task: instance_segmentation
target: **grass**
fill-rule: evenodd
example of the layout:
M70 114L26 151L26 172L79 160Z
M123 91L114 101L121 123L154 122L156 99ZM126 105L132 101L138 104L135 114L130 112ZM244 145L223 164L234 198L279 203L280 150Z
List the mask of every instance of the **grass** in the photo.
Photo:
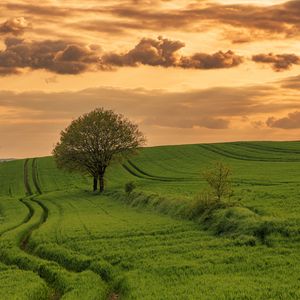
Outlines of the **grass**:
M299 261L300 205L299 201L300 185L300 142L262 142L244 143L235 143L155 147L143 149L140 155L123 164L110 167L106 178L107 192L101 196L90 192L91 180L78 174L68 174L57 169L51 157L16 161L0 164L0 244L0 279L1 291L12 299L113 299L117 294L122 299L299 299L300 266ZM229 204L204 211L195 201L195 196L207 186L200 173L216 160L221 160L232 167L234 194ZM124 191L124 184L133 180L137 188L128 196ZM14 278L13 284L9 284L10 278Z
M0 263L0 299L20 299L22 296L22 299L33 300L46 299L50 295L48 292L47 287L41 278L38 277L35 273L28 271L22 271L16 268L10 268Z

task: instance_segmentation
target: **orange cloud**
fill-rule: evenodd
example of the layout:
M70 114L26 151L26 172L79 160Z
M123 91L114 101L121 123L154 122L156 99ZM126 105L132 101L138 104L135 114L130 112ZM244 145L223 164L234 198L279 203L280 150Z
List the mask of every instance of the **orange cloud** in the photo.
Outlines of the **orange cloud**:
M233 4L227 5L210 1L200 1L187 5L183 5L178 1L173 1L177 5L172 8L163 6L164 3L172 1L138 1L128 1L115 2L111 1L107 1L104 5L97 1L93 1L86 6L74 5L70 2L58 5L23 3L10 3L2 4L2 7L12 12L24 14L31 16L40 17L41 20L48 17L60 19L68 17L70 19L75 18L72 23L73 28L109 33L113 32L122 34L127 30L133 30L138 31L142 30L163 31L169 30L198 32L207 30L220 25L229 25L234 32L237 28L246 29L248 32L238 38L234 33L233 41L237 43L250 41L254 39L259 39L263 38L268 39L279 34L283 35L285 38L296 37L300 35L300 13L299 15L300 6L298 0L292 0L281 4L264 6L252 4ZM78 15L82 18L79 20L75 20ZM99 15L104 17L99 19Z
M245 42L251 40L251 33L253 30L255 36L261 38L263 37L267 39L271 37L270 34L283 34L286 38L300 36L300 5L298 0L293 0L277 5L271 5L267 6L244 4L234 4L228 5L212 3L207 1L194 3L184 7L170 10L150 9L144 6L140 6L127 4L109 7L105 11L117 17L132 20L134 20L140 24L141 29L164 30L168 29L198 31L204 28L200 25L207 21L221 24L230 25L234 30L238 27L248 29L250 34L247 39L243 38L239 39L235 37L234 42ZM265 32L264 35L258 33L258 31Z
M296 89L287 101L270 101L279 93L284 93L285 89L279 89L278 85L270 86L258 85L243 87L223 87L184 91L186 92L170 92L159 90L131 89L101 88L92 88L75 92L64 92L48 93L35 91L23 93L0 91L0 156L26 156L50 153L52 145L57 141L60 131L73 119L85 112L101 106L123 113L131 119L137 121L149 139L151 143L173 143L249 139L264 139L266 135L270 134L274 137L288 139L294 139L293 130L277 136L277 128L293 129L299 128L300 104L298 100L299 94ZM294 111L286 119L275 116L281 115L283 111ZM267 120L267 114L274 117L263 124L261 120Z

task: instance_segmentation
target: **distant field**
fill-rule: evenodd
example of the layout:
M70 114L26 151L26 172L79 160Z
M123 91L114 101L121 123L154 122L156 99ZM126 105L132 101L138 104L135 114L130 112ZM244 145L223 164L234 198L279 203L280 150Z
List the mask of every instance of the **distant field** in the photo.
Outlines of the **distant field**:
M106 179L107 191L103 196L91 194L91 178L65 173L57 169L52 157L22 160L0 163L0 299L300 299L300 142L238 142L232 143L153 147L143 149L139 155L121 165L110 166ZM191 215L195 195L207 187L200 174L215 161L221 160L232 168L234 193L231 200L234 205L217 211L208 217L201 215ZM131 196L125 196L124 183L135 180L137 188Z

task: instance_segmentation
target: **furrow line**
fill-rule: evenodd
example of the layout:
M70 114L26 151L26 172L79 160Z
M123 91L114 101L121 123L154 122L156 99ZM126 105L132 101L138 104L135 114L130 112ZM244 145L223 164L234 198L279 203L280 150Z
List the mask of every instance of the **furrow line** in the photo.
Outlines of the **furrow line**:
M32 161L32 175L33 181L35 188L38 193L38 194L42 194L42 191L40 185L38 175L37 160L35 157Z

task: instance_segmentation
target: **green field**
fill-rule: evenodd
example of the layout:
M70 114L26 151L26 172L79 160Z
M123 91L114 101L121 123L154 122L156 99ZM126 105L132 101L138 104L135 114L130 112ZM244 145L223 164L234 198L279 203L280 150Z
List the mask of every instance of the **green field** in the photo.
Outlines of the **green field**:
M57 169L51 157L4 162L0 164L0 299L219 299L300 299L300 142L238 142L234 143L190 145L145 148L131 160L110 166L106 178L106 192L102 195L91 193L91 179L77 174L65 173ZM234 192L227 206L208 212L198 212L194 197L208 187L200 174L216 161L222 161L231 167L233 173L232 182ZM138 188L129 196L124 193L124 184L133 180Z

